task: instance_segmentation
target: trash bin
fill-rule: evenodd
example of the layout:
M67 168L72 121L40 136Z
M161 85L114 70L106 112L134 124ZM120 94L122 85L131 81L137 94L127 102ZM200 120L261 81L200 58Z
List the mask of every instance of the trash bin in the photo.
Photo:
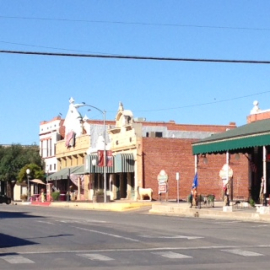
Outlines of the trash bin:
M66 199L66 195L64 194L60 194L60 201L65 201Z

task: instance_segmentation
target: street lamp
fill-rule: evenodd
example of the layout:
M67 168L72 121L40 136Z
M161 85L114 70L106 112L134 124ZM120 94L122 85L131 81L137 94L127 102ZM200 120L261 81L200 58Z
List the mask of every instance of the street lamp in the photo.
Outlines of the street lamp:
M31 170L28 168L27 170L26 168L27 180L28 180L27 184L28 188L27 195L27 201L29 201L29 196L30 198L29 193L30 190L29 189L29 184L30 174Z
M94 106L87 104L83 103L82 106L87 106L95 109L101 113L103 114L103 123L104 131L103 129L104 145L104 151L103 155L104 161L103 171L104 173L104 203L106 203L107 202L106 197L107 183L106 179L107 167L106 148L106 111L104 110L102 110Z

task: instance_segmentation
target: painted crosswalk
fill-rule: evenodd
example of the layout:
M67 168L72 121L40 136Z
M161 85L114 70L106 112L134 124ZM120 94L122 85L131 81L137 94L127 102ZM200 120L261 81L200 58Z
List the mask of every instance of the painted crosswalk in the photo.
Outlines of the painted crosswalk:
M246 257L263 256L263 254L262 254L250 251L239 249L228 249L224 250L221 250L221 251L234 254L237 255L243 256Z
M151 254L156 257L159 257L159 260L166 259L177 260L182 261L180 260L197 259L203 255L194 253L194 249L192 252L192 256L189 255L187 249L184 253L174 250L175 251L169 250L162 250L150 251L150 249L148 254ZM121 256L117 250L116 253L100 252L90 252L78 253L74 252L74 256L78 258L82 258L86 259L90 261L96 261L105 262L116 261L121 264ZM34 264L34 263L38 264L39 262L38 258L36 257L33 258L31 254L27 255L27 254L14 254L10 255L0 255L0 267L1 265L1 261L10 264ZM232 248L230 249L220 249L215 251L219 252L226 253L232 256L247 257L266 256L266 255L252 251L244 249L238 248ZM130 260L133 260L133 257L129 257ZM147 258L149 257L147 254ZM30 259L26 257L32 258Z
M77 256L86 258L92 260L105 261L109 261L114 260L113 258L100 254L77 254Z
M35 262L31 260L22 256L18 255L7 255L5 256L1 256L0 258L7 262L11 264L30 264Z
M182 254L174 252L168 251L166 252L150 252L153 254L168 258L173 259L182 259L191 258L193 257Z

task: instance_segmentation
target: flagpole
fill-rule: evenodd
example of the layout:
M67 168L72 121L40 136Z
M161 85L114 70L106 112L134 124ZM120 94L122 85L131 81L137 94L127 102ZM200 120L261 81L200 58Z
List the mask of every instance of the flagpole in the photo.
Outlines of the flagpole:
M106 111L104 110L102 110L94 106L87 104L84 103L80 106L87 106L93 108L97 110L103 114L103 133L104 141L103 158L104 162L103 166L104 180L104 203L106 203L106 198L107 182L106 178L107 170L107 166L106 149Z
M195 175L197 173L198 165L198 155L196 155L194 156L195 168Z
M103 166L104 170L104 203L108 202L107 201L106 199L107 183L106 177L107 173L107 166L106 149L106 111L103 111L104 121L104 168Z

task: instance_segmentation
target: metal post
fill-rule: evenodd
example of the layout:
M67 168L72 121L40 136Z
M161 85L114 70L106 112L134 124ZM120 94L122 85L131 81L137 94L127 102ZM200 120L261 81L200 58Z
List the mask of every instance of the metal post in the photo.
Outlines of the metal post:
M29 201L30 194L29 185L29 175L27 175L28 183L27 181L28 188L27 197L27 201Z
M31 170L28 168L27 170L26 168L27 180L27 201L29 201L30 193L30 187L29 182L30 174Z
M179 204L179 180L180 176L178 171L176 174L177 188L177 200Z
M103 111L104 121L104 203L106 203L107 202L106 197L107 184L106 177L107 169L107 165L106 148L106 111Z
M106 195L107 185L106 181L107 165L106 148L106 112L104 109L103 111L100 109L94 106L87 104L84 103L80 106L87 106L93 108L97 110L103 114L104 121L103 126L104 124L104 155L103 153L104 159L103 169L104 173L104 203L106 203Z

